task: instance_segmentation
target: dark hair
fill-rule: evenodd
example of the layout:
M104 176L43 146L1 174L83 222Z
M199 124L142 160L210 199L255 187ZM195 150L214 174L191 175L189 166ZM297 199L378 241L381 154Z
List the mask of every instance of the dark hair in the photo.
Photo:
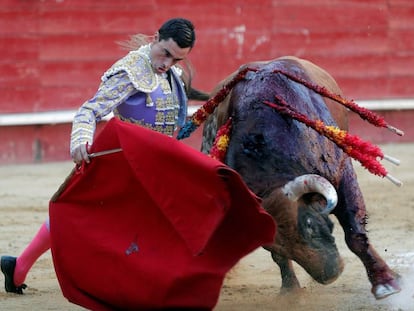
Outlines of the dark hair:
M158 31L159 35L159 40L167 40L170 38L174 40L180 48L186 48L188 47L193 48L195 41L195 35L194 26L191 21L183 18L174 18L165 22Z

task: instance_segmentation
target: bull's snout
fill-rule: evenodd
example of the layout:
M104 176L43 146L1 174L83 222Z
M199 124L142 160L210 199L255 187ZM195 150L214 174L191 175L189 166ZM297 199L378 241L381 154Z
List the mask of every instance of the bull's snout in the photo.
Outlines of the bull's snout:
M329 284L335 281L340 275L343 272L344 266L343 260L336 254L329 257L319 262L317 266L310 267L305 269L312 277L316 282L323 284Z

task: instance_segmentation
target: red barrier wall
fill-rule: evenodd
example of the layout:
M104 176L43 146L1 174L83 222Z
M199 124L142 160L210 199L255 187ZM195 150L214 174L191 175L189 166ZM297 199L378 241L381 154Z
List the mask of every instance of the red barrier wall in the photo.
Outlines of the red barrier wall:
M336 79L350 99L414 98L414 9L414 2L410 0L370 0L362 1L318 0L310 1L288 0L199 1L181 0L172 1L162 0L143 1L113 0L30 1L16 0L0 0L0 103L0 113L37 112L41 111L75 109L95 93L101 75L111 64L126 53L114 42L127 39L130 34L138 33L153 34L163 21L171 17L182 16L193 20L197 31L197 44L189 56L196 70L194 85L209 92L218 81L247 61L270 59L285 55L293 55L309 59L329 71ZM0 127L0 163L60 160L68 158L70 125ZM374 141L384 142L384 136L374 134ZM409 133L402 141L414 141L414 135Z

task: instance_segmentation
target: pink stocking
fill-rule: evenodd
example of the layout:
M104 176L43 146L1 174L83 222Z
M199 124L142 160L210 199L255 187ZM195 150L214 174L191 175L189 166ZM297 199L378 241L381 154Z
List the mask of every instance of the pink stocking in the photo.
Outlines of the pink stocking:
M38 258L50 248L50 235L47 220L41 227L30 243L16 260L16 265L14 273L14 280L15 286L21 285L24 281L28 272Z

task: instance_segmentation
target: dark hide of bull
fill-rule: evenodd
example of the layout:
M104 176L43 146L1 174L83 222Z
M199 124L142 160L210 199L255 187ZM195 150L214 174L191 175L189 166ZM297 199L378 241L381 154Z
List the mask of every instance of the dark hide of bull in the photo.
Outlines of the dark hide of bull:
M279 95L288 103L310 119L322 120L325 124L347 129L347 112L342 106L322 97L300 84L292 81L283 75L274 73L274 69L279 69L324 87L336 94L341 94L340 89L330 75L310 62L290 57L285 57L273 61L252 63L245 66L260 69L256 72L249 72L244 80L238 83L226 99L204 125L202 151L208 153L212 145L218 127L222 125L228 117L232 117L232 132L225 162L239 173L253 192L263 199L263 206L274 218L278 226L278 232L273 245L265 246L281 269L282 283L282 292L301 287L292 266L292 260L298 263L317 281L324 284L334 281L343 270L343 263L338 252L332 232L333 224L329 217L321 212L326 204L324 197L316 193L307 194L296 201L291 201L282 194L281 189L285 184L299 176L307 174L315 174L325 177L336 189L338 196L338 204L332 212L337 218L344 231L347 245L363 262L372 286L372 292L377 299L383 298L400 290L397 281L398 277L387 265L370 244L365 230L366 216L365 205L350 158L332 142L312 129L301 123L279 113L263 103L265 101L275 102L275 95ZM229 81L234 74L223 82Z

